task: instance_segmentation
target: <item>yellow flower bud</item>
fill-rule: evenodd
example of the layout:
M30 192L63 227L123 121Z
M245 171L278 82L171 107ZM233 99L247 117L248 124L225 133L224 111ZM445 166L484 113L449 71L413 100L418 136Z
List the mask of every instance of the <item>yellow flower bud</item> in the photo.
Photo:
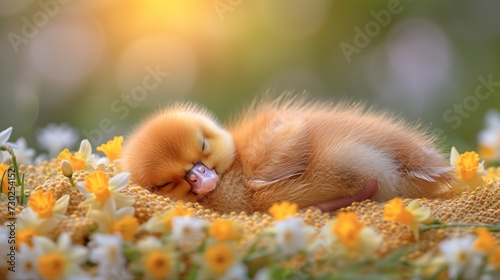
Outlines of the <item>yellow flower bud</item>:
M73 173L73 171L71 163L67 160L62 160L60 164L60 166L62 173L64 176L69 178L72 177Z

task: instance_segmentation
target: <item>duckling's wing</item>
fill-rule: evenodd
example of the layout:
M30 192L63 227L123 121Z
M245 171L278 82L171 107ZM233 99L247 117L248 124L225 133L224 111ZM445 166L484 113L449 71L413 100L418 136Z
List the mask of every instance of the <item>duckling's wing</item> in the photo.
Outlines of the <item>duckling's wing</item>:
M258 153L254 154L253 164L254 168L247 178L248 185L252 188L257 189L268 186L283 180L302 175L307 168L311 154L311 145L307 129L307 125L303 119L288 117L284 117L272 123L270 129L259 138L254 144L261 147L257 149Z

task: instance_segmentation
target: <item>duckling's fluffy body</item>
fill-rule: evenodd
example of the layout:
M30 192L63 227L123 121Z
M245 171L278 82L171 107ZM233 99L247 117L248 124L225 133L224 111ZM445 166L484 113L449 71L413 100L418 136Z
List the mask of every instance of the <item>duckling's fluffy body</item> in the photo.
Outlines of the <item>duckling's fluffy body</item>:
M410 126L386 113L378 113L358 105L308 103L299 98L289 98L285 96L272 101L257 101L238 118L225 128L217 124L212 115L202 108L190 104L176 105L166 109L148 119L134 131L125 144L123 166L124 170L129 171L134 182L160 194L187 201L195 201L221 212L242 211L250 212L267 210L273 203L285 200L297 203L300 208L315 206L325 211L332 211L369 198L378 201L384 201L396 196L411 197L434 197L443 194L454 179L452 169L438 152L431 137L416 126ZM192 174L194 169L216 173L217 181L206 179L207 183L200 185L204 175Z

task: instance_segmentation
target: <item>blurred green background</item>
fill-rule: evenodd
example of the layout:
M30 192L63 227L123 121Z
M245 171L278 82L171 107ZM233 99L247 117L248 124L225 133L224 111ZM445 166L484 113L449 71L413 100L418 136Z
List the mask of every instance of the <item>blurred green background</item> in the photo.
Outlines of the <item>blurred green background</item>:
M476 134L482 129L485 112L492 108L500 108L500 1L418 1L238 0L202 1L198 0L18 0L0 2L0 130L13 126L12 142L23 135L30 146L43 153L36 140L37 129L51 123L66 123L75 127L80 139L89 138L95 146L117 135L126 135L139 121L150 113L176 100L191 100L206 106L224 121L239 111L255 97L268 92L278 94L288 89L298 93L306 91L314 98L322 100L364 100L378 108L400 113L410 121L419 121L441 135L448 145L455 145L461 150L476 149Z

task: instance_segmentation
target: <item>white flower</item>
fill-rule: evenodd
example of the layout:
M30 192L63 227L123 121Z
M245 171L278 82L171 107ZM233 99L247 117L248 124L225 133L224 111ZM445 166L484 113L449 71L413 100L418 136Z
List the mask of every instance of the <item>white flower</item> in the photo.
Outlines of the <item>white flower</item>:
M21 244L20 249L16 257L18 263L16 263L16 271L9 274L13 279L38 279L37 275L36 264L36 256L33 249L26 244Z
M24 164L28 165L33 163L33 159L35 155L35 150L31 148L28 148L27 143L24 137L20 137L15 143L15 146L13 147L13 151L16 157L17 163L20 164Z
M188 244L192 244L198 241L204 234L203 230L208 224L203 220L195 217L187 216L177 216L172 219L172 237L176 240L178 245L181 246Z
M34 252L36 260L36 264L38 273L42 278L57 279L66 278L75 275L84 274L80 266L86 261L87 253L87 249L83 246L71 244L71 238L68 233L63 232L58 238L56 243L45 236L35 237L33 241L34 245Z
M157 238L153 236L147 236L137 242L137 248L141 254L146 254L159 249L163 246L161 241Z
M302 219L295 217L290 217L283 220L277 221L275 225L275 229L277 234L276 240L279 247L284 255L287 256L292 255L296 253L300 250L305 248L308 234L303 223Z
M322 231L325 238L326 244L322 241L316 240L315 248L326 249L329 254L341 260L348 258L349 259L376 259L377 257L376 251L382 241L382 236L370 227L366 226L356 218L357 219L351 219L357 215L350 213L346 215L337 214L337 217L326 224ZM348 215L352 216L348 219L345 219Z
M11 127L8 128L0 132L0 146L9 146L13 147L12 143L7 142L11 135L13 129ZM0 163L1 163L10 158L10 154L8 152L4 151L0 151Z
M48 151L51 158L52 157L57 156L58 153L65 148L71 149L76 143L78 139L78 134L76 130L65 123L58 125L52 123L43 128L39 128L37 131L37 140L40 147Z
M485 128L479 132L478 137L478 150L481 157L486 160L491 161L500 160L500 112L495 110L489 110L485 116Z
M8 243L8 239L10 231L8 227L4 226L0 226L0 251L3 252L9 252L10 250L10 244ZM8 258L6 254L2 253L2 256L0 256L0 268L2 268L2 269L7 265L6 262Z
M120 208L130 206L135 203L135 198L121 193L119 192L126 187L130 181L130 173L126 172L122 172L109 179L107 183L108 185L106 189L102 188L103 180L107 180L107 175L102 171L98 170L86 176L85 181L77 182L77 187L80 191L87 199L80 204L82 206L90 206L90 210L99 209L103 209L103 200L114 200L116 204L116 207Z
M20 237L27 236L24 238L29 238L29 236L38 236L45 235L55 229L58 225L60 220L56 218L39 218L38 215L32 208L29 207L22 210L21 212L17 217L17 225L16 223L17 237L21 242L25 242L30 243L30 240L24 240Z
M254 280L270 280L272 279L271 274L269 270L269 268L265 267L257 271L254 277Z
M117 272L126 271L125 265L127 261L124 256L122 248L123 244L121 236L118 234L110 235L112 234L103 234L97 233L92 235L92 241L88 244L91 249L89 259L94 263L98 264L98 275L104 279L111 279Z
M484 181L483 177L488 175L484 167L484 161L480 161L479 155L475 152L468 152L460 154L455 147L452 147L450 157L450 165L455 168L456 173L458 178L460 179L454 186L455 191L461 192L470 188L475 188L483 185Z
M138 241L136 247L139 252L140 256L130 264L130 268L134 271L144 273L145 279L171 279L176 272L176 256L174 248L169 247L171 243L163 244L157 237L149 236Z
M111 233L113 224L118 221L128 216L133 216L135 211L134 207L123 207L117 210L116 202L112 199L109 199L104 205L103 210L93 210L89 212L90 218L94 220L98 225L98 232Z
M247 275L248 271L246 266L241 263L237 263L239 264L234 265L230 268L228 270L220 279L223 280L245 280L249 279Z
M500 111L492 109L491 109L487 111L485 115L485 123L486 127L495 127L500 128Z
M421 280L430 278L432 275L436 275L441 269L445 267L446 263L445 259L442 255L438 256L431 253L428 253L416 259L413 263L413 280Z
M470 235L464 237L447 240L440 243L439 247L449 267L448 274L450 279L457 279L460 275L464 277L464 279L477 279L477 275L482 264L482 252L474 249L475 236Z
M32 190L30 198L29 207L31 209L38 214L38 217L43 218L50 218L58 220L63 220L69 218L65 214L69 205L70 194L66 194L62 196L56 200L54 205L49 205L49 201L54 198L52 190L48 192L38 191Z
M44 153L37 155L34 160L34 165L38 165L43 162L48 161L50 160L48 154Z
M92 166L95 170L96 169L101 165L108 166L110 162L110 161L107 157L103 157L95 156L92 162Z

